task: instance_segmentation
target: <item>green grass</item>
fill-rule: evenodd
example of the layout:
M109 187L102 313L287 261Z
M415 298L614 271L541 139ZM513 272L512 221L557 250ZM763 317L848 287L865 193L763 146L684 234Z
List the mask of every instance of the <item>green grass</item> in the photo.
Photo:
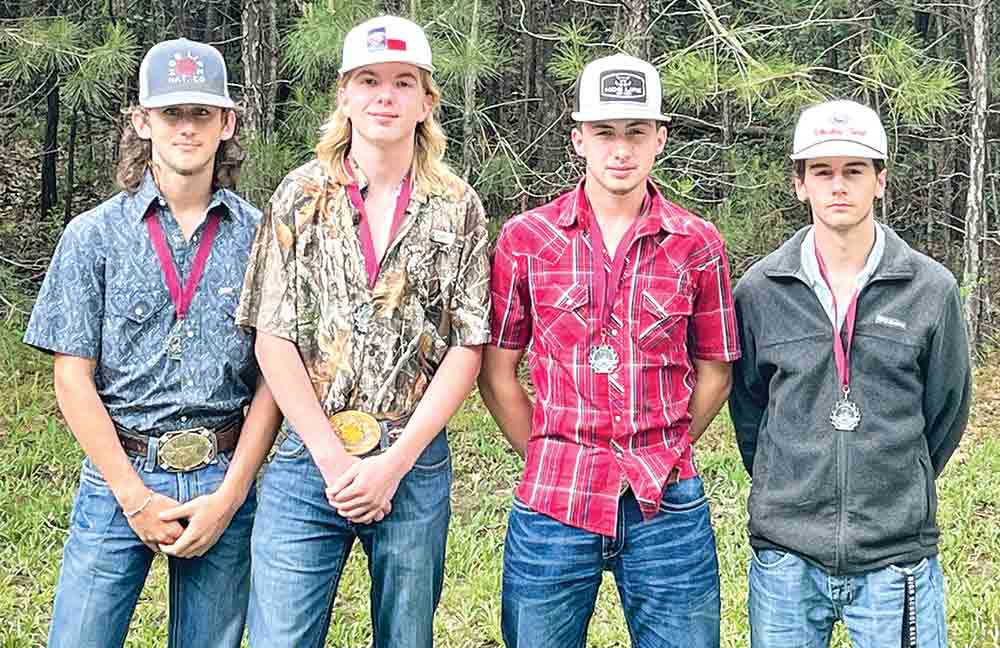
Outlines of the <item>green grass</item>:
M0 328L0 506L0 648L43 646L81 452L64 426L55 405L51 387L51 364L46 357L20 344L21 320L9 319ZM477 396L470 397L450 426L455 469L452 518L444 595L436 620L437 645L447 648L482 648L499 646L499 591L503 541L507 511L520 468ZM943 529L942 557L949 588L948 611L951 647L1000 647L1000 479L1000 413L1000 373L984 369L977 377L977 402L973 427L941 481L939 520ZM748 646L745 604L748 551L745 536L745 502L750 484L736 453L731 424L721 416L699 443L698 463L711 497L720 558L723 592L722 645L731 648ZM342 648L366 648L369 640L368 581L363 555L356 549L342 580L327 645ZM167 618L166 562L158 558L138 606L127 645L132 647L165 646ZM627 647L627 633L611 578L607 576L590 629L588 645L594 648ZM835 635L834 646L849 645L841 628Z

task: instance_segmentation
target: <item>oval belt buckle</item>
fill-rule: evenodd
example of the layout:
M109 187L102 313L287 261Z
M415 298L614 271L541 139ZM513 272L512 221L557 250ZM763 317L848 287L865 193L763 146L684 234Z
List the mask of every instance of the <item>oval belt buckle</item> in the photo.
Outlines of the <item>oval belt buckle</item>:
M217 444L215 435L202 428L169 432L162 435L157 447L157 459L161 467L170 472L184 472L205 466L213 460L217 453Z
M379 445L381 438L381 427L376 419L370 414L355 410L349 410L335 413L329 419L334 432L344 445L345 450L348 454L356 456L368 453Z

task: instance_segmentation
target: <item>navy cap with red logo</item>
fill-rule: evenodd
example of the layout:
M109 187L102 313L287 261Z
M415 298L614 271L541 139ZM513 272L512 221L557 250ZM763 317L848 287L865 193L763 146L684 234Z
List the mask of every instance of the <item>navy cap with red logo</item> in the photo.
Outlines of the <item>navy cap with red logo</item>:
M221 53L210 45L182 38L158 43L147 52L140 66L139 75L139 102L142 107L155 108L183 104L192 104L231 108L235 105L228 92L226 65Z

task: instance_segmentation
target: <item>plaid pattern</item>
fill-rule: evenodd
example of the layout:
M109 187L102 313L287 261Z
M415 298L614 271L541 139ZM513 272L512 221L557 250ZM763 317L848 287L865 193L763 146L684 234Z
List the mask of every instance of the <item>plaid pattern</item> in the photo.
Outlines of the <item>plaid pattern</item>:
M691 358L733 362L740 354L724 243L715 227L665 200L650 181L648 215L636 228L612 310L606 340L619 353L619 368L611 374L596 374L587 364L589 348L601 342L592 295L592 240L587 229L590 208L581 182L577 189L507 222L499 237L492 272L492 343L502 348L521 349L531 344L529 359L532 379L537 392L524 476L516 495L533 509L572 526L612 537L615 532L619 493L623 480L629 483L647 519L657 512L665 483L676 467L681 479L697 475L690 446L688 402L696 380Z

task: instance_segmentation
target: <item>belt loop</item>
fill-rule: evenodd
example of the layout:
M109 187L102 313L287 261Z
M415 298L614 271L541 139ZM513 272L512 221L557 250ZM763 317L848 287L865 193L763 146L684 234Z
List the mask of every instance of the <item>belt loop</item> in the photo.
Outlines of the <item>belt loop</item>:
M380 430L379 451L384 452L388 449L391 444L389 436L389 422L386 420L381 420L379 423Z
M159 437L150 436L148 438L146 459L144 468L146 472L153 472L157 464L157 452L159 440Z

